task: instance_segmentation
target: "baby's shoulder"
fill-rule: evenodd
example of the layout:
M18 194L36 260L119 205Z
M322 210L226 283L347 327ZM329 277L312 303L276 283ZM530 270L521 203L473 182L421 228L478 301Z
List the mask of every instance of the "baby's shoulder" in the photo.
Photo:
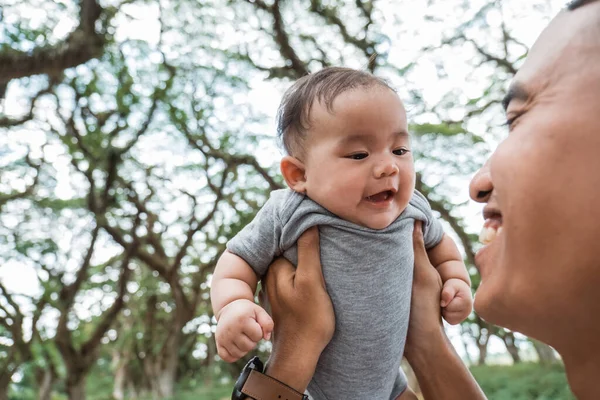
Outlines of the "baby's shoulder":
M431 214L432 211L429 202L425 196L418 191L414 189L413 194L413 195L409 202L409 205L414 207L427 215Z
M292 215L304 201L306 197L305 195L298 193L288 188L284 189L273 190L263 208L266 208L283 223L284 223L290 219Z

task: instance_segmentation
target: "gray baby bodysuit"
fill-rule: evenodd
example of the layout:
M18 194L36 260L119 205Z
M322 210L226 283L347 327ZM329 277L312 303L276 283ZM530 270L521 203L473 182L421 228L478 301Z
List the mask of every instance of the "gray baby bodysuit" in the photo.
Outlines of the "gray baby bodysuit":
M425 244L428 249L438 244L443 236L442 225L432 214L430 206L424 196L416 191L404 212L389 226L380 230L371 229L339 218L306 196L286 189L272 192L270 197L253 221L227 243L228 250L244 259L259 276L263 276L274 258L281 255L297 266L297 239L308 228L318 225L320 234L320 256L327 289L333 303L336 320L335 334L320 357L315 374L308 387L309 395L316 400L330 400L354 398L376 400L394 399L406 389L406 380L400 369L408 325L414 262L412 236L415 220L422 220Z

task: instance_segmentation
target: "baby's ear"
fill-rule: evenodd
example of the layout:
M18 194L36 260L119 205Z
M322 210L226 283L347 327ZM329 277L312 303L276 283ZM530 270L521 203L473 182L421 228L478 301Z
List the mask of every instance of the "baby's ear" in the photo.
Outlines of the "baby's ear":
M281 172L288 186L293 190L300 193L306 193L306 183L305 168L303 163L299 160L293 157L289 156L285 156L280 162L280 166Z

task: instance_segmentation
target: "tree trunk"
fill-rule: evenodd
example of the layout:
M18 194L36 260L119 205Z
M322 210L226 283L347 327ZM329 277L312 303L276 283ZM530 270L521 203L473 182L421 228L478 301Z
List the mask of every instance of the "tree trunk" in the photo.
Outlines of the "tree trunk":
M125 400L125 388L127 380L127 365L129 360L127 355L122 356L118 350L113 353L113 364L115 368L114 383L113 391L112 395L115 400Z
M138 399L138 391L133 382L130 381L127 383L128 399L134 400L132 399Z
M166 341L160 353L153 356L148 354L143 361L144 367L144 371L151 385L152 397L155 399L170 398L174 396L174 391L177 375L179 345L181 338L181 329L176 328L171 331L171 335Z
M44 368L39 371L38 376L38 387L39 385L38 394L38 400L51 400L52 396L52 390L56 377L55 371L51 368Z
M0 374L0 400L8 400L8 392L11 381L12 380L13 370L9 371L4 371L4 373Z
M461 334L461 342L465 356L466 363L469 365L473 365L474 364L474 360L472 359L470 354L468 350L468 345L466 340L465 339L463 334Z
M485 365L487 356L487 344L488 344L487 340L483 343L478 343L479 354L478 361L478 365Z
M518 348L514 343L510 343L510 344L505 342L506 348L513 360L513 364L517 364L521 362L521 360Z
M518 347L516 343L515 337L513 332L508 332L501 337L505 345L507 350L512 358L515 365L521 362L521 360Z
M554 351L551 347L545 344L532 339L530 339L538 356L540 364L545 365L549 365L558 362L558 360Z
M69 400L85 400L86 397L85 392L85 375L80 375L78 376L68 376L66 383L66 387L67 395Z

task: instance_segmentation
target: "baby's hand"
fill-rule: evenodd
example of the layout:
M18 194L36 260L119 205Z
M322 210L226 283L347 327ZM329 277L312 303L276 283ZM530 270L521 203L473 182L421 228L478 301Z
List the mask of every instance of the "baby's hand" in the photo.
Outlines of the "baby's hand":
M467 318L471 312L473 303L471 291L469 285L463 280L454 278L444 282L441 297L442 314L444 318L449 324L454 325L458 324Z
M220 313L215 336L218 354L220 358L227 362L234 362L241 358L256 346L261 339L269 340L273 329L273 321L266 311L258 305L251 301L242 299L232 302L224 307Z

